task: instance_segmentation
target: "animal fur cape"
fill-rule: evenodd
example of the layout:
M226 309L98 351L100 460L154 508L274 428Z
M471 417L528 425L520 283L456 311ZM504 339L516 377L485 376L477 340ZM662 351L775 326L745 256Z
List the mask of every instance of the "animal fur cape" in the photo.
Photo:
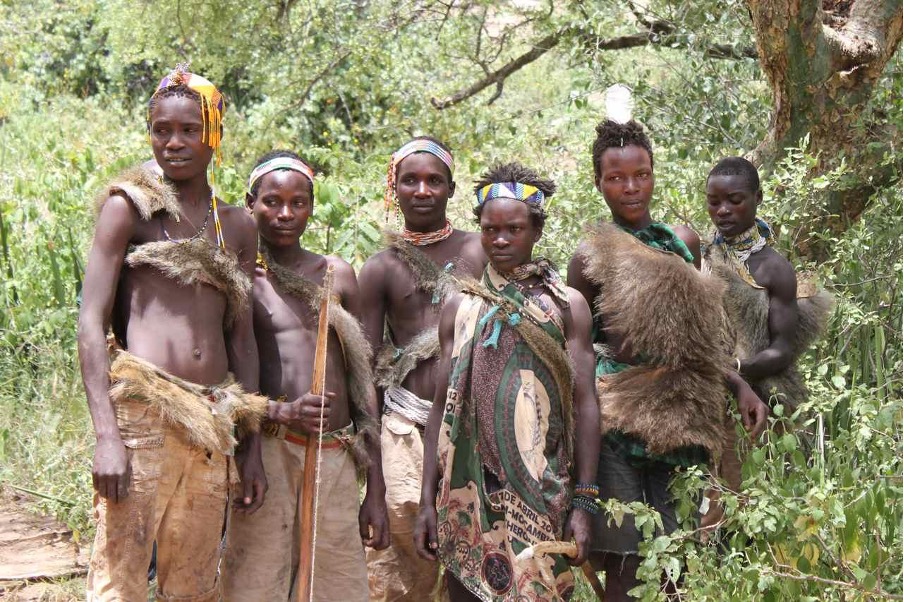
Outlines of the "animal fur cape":
M706 448L713 458L718 458L722 448L726 425L726 387L723 374L729 363L722 336L722 297L724 285L716 279L702 275L678 256L649 247L612 224L600 224L590 229L589 236L578 250L585 262L584 275L600 288L594 308L606 318L605 328L620 335L645 362L598 380L601 415L601 429L604 434L615 429L642 438L651 454L665 454L685 446L697 445Z
M157 269L167 277L185 286L204 284L211 286L226 296L227 302L225 322L227 328L232 326L237 318L248 306L251 289L251 281L241 269L237 257L232 253L221 249L204 238L177 242L161 241L144 243L131 248L125 262L131 267L145 265ZM118 194L125 196L134 206L143 220L147 221L162 212L179 221L181 214L177 193L172 186L146 168L138 167L124 172L98 196L97 207L98 213L109 196Z
M390 344L384 345L378 353L375 368L377 386L385 389L395 386L400 386L409 373L423 360L438 357L440 351L437 326L433 325L426 328L417 335L401 350ZM460 285L456 277L440 268L429 257L403 238L400 233L387 230L383 232L385 244L407 265L414 277L417 290L431 294L436 301L438 309L448 296L458 291Z
M122 195L130 201L144 221L149 221L157 212L164 212L178 222L181 218L181 208L175 188L149 169L139 166L124 171L98 194L95 205L97 215L109 197L115 195Z
M240 439L249 433L258 432L260 419L267 413L268 401L265 397L244 392L231 375L222 384L214 386L201 386L170 374L148 362L121 349L114 351L110 371L110 396L112 400L131 399L144 402L157 411L165 424L182 428L191 443L209 450L214 450L229 455L237 442L233 434L233 426L237 427Z
M833 296L823 289L816 290L811 281L798 277L798 326L792 341L792 352L794 360L790 366L776 375L752 382L752 386L764 401L776 400L792 411L809 396L806 386L796 366L796 360L817 339L824 333L827 320L833 306ZM708 253L707 260L714 276L723 281L728 286L722 302L734 333L735 354L742 359L752 357L770 346L768 318L769 312L769 299L766 289L753 287L742 279L731 267L715 253Z
M330 298L329 323L336 333L340 341L345 359L346 377L351 405L351 413L358 432L352 451L359 467L367 467L369 460L367 446L369 442L376 444L378 431L376 419L368 412L367 401L373 390L372 350L364 335L360 322L342 306L335 298ZM266 248L262 248L263 267L273 276L276 286L286 293L308 304L314 314L319 314L321 301L323 294L322 288L291 270L275 262Z

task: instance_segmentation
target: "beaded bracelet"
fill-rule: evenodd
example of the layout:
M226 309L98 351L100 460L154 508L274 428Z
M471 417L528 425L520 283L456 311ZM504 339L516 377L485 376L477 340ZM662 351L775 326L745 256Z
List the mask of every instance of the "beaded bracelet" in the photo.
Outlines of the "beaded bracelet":
M595 499L599 497L599 486L595 484L586 483L582 483L578 482L575 486L575 495L583 496Z
M572 502L571 504L573 508L580 509L594 515L598 514L600 509L597 503L596 499L581 495L577 495L572 498Z

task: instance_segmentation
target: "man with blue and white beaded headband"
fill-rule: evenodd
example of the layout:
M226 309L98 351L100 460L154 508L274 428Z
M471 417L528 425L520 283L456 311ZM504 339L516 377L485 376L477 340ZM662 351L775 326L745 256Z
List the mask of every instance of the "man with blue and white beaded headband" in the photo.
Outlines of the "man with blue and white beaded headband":
M427 428L421 509L414 537L419 554L443 564L451 600L531 601L569 599L575 584L568 564L582 565L590 551L591 515L597 511L596 473L599 419L594 383L594 357L590 336L592 321L589 306L579 292L566 286L550 261L533 257L533 247L541 237L546 217L544 201L555 192L555 184L518 163L495 166L476 184L477 205L474 211L481 229L481 244L490 261L479 282L469 281L445 304L438 327L441 352L436 391ZM573 541L577 552L570 558L562 554L530 555L539 544Z

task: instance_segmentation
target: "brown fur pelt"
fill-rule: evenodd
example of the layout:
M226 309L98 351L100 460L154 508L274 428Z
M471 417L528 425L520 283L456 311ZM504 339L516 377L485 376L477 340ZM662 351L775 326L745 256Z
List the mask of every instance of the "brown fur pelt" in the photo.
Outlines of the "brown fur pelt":
M150 363L123 350L117 350L114 354L110 372L111 389L110 396L112 400L131 399L144 402L158 412L164 423L183 428L187 438L194 445L229 455L237 442L233 434L233 426L237 427L240 438L259 430L260 419L267 413L268 399L258 395L245 393L230 375L224 383L214 386L201 386L169 374Z
M402 238L400 233L386 230L384 234L384 240L388 248L393 249L409 268L414 276L417 289L432 295L441 301L435 305L439 310L442 303L449 295L459 291L459 285L455 276L443 270L426 255L413 245Z
M122 172L117 178L100 192L95 202L96 212L99 213L107 199L114 195L124 195L136 209L143 220L149 221L156 212L164 212L178 222L181 216L181 209L175 189L150 170L140 166Z
M250 299L251 281L242 270L236 257L233 253L221 249L203 238L178 242L162 241L150 242L135 246L127 255L126 262L130 267L147 266L157 269L165 276L185 286L204 284L211 286L226 296L227 306L225 325L230 329L236 319L247 307Z
M796 360L817 339L824 333L827 320L834 303L831 295L823 289L817 290L808 282L798 281L798 326L792 339L792 352L795 361L787 368L776 375L752 382L752 386L764 401L781 402L791 413L808 398L808 392L802 377L796 367ZM732 268L714 254L707 257L714 276L724 281L728 285L723 304L735 335L735 354L743 359L752 357L770 346L769 323L769 299L766 289L753 287L741 279Z
M399 350L392 344L386 344L379 352L374 370L377 386L385 389L395 386L400 386L409 373L421 362L426 359L438 357L440 349L437 324L426 328L419 333L403 348Z
M574 419L573 412L574 368L566 349L529 318L520 320L514 327L520 336L537 357L541 361L548 367L556 382L563 410L566 442L566 456L570 462L573 457L573 447ZM507 324L510 315L519 313L517 307L510 301L490 291L482 284L471 278L463 278L460 285L462 292L482 298L501 307L493 316L490 321L503 321Z
M702 275L678 256L648 247L614 225L601 224L591 228L589 236L579 250L585 262L584 276L601 288L594 307L606 318L605 328L621 336L636 356L644 358L644 364L634 366L600 380L599 388L602 433L615 429L642 438L652 454L664 454L684 446L698 445L707 449L714 458L720 454L726 425L726 386L723 374L729 363L721 334L723 284L716 279Z
M367 404L373 392L372 350L364 335L360 322L339 303L334 296L330 302L329 323L340 340L345 360L346 377L351 405L351 414L358 433L352 451L359 468L366 468L369 464L368 445L379 445L377 421L368 410ZM278 264L266 250L262 249L261 253L265 260L267 269L273 276L277 286L286 293L306 303L315 314L319 314L322 288L291 270Z

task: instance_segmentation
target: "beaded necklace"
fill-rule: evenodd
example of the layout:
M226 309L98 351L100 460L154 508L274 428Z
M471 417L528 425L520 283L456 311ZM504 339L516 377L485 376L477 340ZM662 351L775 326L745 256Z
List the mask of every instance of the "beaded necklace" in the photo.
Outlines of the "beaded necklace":
M225 240L222 231L222 226L219 217L216 197L212 191L208 211L202 224L195 234L188 238L176 239L172 238L166 229L162 216L160 218L161 228L166 241L178 244L184 244L199 239L207 229L211 215L213 216L217 244L220 248L225 249Z
M436 231L424 233L420 232L415 232L404 228L401 233L401 237L406 241L415 246L425 246L439 242L448 239L454 231L451 222L447 219L445 225L442 229Z

